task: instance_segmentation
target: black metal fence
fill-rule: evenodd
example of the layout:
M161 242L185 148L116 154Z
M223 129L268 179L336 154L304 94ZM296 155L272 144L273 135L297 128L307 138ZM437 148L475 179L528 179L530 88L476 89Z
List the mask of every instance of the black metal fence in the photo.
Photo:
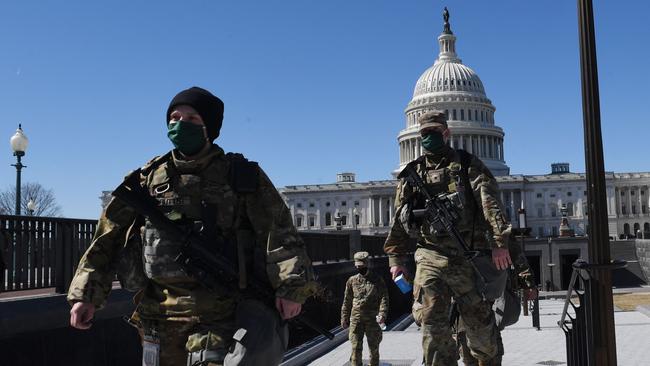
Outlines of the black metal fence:
M597 295L592 276L594 271L612 270L623 268L628 264L624 261L615 260L611 263L602 265L592 264L580 259L573 263L573 270L562 315L558 325L563 329L566 338L567 366L589 366L596 365L596 352L594 334L594 300ZM574 314L570 314L570 307Z
M0 270L0 292L55 287L58 292L65 292L75 269L76 265L88 246L94 233L96 225L96 220L84 220L27 216L10 216L0 215Z
M329 261L335 261L350 260L350 234L345 232L335 232L331 233L301 233L301 237L305 243L308 255L313 262L327 263Z
M66 293L79 260L89 246L96 228L97 221L89 220L24 216L0 215L0 292L48 288L56 288L57 293ZM360 236L356 231L338 231L329 233L300 233L305 243L308 254L314 263L324 263L351 260L354 251L361 250L367 251L373 256L383 256L384 236Z

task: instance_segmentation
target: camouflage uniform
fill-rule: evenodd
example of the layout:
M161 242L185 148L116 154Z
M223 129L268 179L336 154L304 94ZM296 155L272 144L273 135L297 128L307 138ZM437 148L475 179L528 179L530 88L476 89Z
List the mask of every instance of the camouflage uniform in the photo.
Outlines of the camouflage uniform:
M369 269L365 275L360 273L351 277L347 280L341 315L341 319L349 324L349 338L352 348L350 362L351 366L362 366L363 337L365 332L370 353L370 366L377 366L379 362L379 345L382 339L382 331L377 321L377 316L381 316L385 321L388 311L388 292L383 279ZM355 264L366 265L368 252L360 252L355 254Z
M139 178L142 186L159 201L161 210L172 220L185 227L213 227L217 242L233 244L227 247L213 248L230 258L237 258L237 238L248 232L253 238L251 247L245 248L246 273L268 280L275 290L276 296L301 303L315 291L312 269L303 244L292 223L290 212L267 176L259 167L255 191L239 193L228 178L235 157L214 144L208 152L196 160L183 160L177 150L156 158L142 168ZM89 302L100 308L105 302L115 275L114 264L116 259L133 236L142 237L144 270L147 276L146 285L136 296L139 301L133 321L139 324L143 334L155 332L160 341L160 365L185 365L188 351L196 351L206 346L224 352L231 345L233 334L236 330L234 312L239 300L256 295L225 289L211 291L183 273L173 260L180 249L177 244L166 240L163 234L118 199L112 199L102 214L92 243L80 261L67 297L69 302ZM209 221L201 210L207 206L216 207ZM192 334L209 332L208 336L201 339L187 339Z
M509 281L514 291L522 289L530 289L535 288L535 281L528 262L524 254L521 250L521 245L512 239L508 246L511 257L513 261L514 270L510 271L511 277ZM478 360L472 356L467 344L466 331L461 317L458 326L457 342L460 346L459 349L465 366L478 366ZM496 357L492 361L491 366L501 366L504 353L504 348L500 330L496 328L498 349Z
M467 325L468 344L473 355L480 360L488 361L496 355L497 351L494 317L489 304L483 300L476 287L474 270L458 249L455 240L447 234L432 232L430 227L411 219L411 209L424 207L422 195L403 179L398 184L395 201L396 213L384 249L389 256L389 266L406 266L410 237L417 238L418 246L415 253L416 271L414 282L414 300L421 304L421 327L423 334L423 352L426 365L456 365L458 354L448 320L448 312L452 296L458 302L460 311ZM476 246L485 245L491 248L507 248L510 227L505 218L497 196L498 188L495 178L479 159L472 155L465 174L460 154L445 144L436 154L423 149L425 154L411 162L429 188L438 193L464 192L465 202L462 218L455 226L467 242ZM440 118L439 111L420 116L420 129L430 120ZM493 235L489 236L484 235L488 228ZM471 204L472 195L476 206ZM446 121L437 122L446 126Z

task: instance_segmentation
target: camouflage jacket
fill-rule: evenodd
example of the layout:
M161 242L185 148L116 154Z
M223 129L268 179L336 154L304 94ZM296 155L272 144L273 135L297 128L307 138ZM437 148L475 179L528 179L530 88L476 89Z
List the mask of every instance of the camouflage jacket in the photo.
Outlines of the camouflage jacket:
M461 220L455 225L468 244L476 249L507 248L511 227L505 217L501 202L498 198L498 185L490 171L477 157L472 155L467 170L466 177L462 168L460 154L455 150L447 146L442 152L434 154L428 152L408 164L413 164L427 185L439 188L443 184L443 190L449 192L455 191L464 192L465 201ZM409 211L422 202L422 195L402 178L397 187L395 202L395 216L383 249L389 256L389 266L404 265L410 236L416 238L419 245L429 245L438 247L457 248L454 239L447 235L434 235L426 225L416 224L404 218L409 218Z
M380 315L387 319L389 302L387 289L383 279L372 271L370 269L366 275L358 274L351 277L347 280L341 314L341 319L344 320L350 319L350 321L367 320L375 321L375 316Z
M289 210L267 176L259 169L257 189L250 193L235 193L228 183L231 161L221 148L215 145L206 155L194 161L181 160L175 151L154 159L142 168L140 178L142 186L151 190L156 181L164 179L167 169L171 168L200 175L204 183L200 195L218 206L216 224L225 239L232 239L241 227L246 227L254 233L254 242L258 253L263 253L260 262L264 268L260 272L267 277L277 296L302 303L315 292L311 262L293 224ZM104 304L115 276L113 263L132 235L140 235L142 220L134 211L119 200L113 199L106 207L99 220L96 232L90 246L81 259L70 287L67 298L70 303L79 301L88 302L100 307ZM150 314L191 316L217 310L221 307L232 308L233 294L216 294L191 281L177 283L149 280L140 304L145 304Z

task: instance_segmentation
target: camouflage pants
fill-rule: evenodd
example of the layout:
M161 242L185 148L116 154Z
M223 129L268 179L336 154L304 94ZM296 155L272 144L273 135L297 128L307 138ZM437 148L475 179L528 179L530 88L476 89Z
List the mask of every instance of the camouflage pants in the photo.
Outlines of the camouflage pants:
M197 351L206 347L206 341L210 343L208 348L212 350L222 350L224 355L232 343L232 339L235 329L234 321L226 321L208 325L200 323L196 318L169 318L152 320L138 319L140 336L144 343L144 335L153 336L158 339L160 347L159 356L160 366L186 366L188 357L188 351ZM221 362L201 366L223 366ZM209 337L197 337L198 334L206 334L209 329Z
M379 366L379 345L383 336L381 328L374 317L371 319L361 319L359 320L351 319L349 330L349 338L352 348L352 353L350 359L350 366L362 366L363 337L365 332L370 353L370 366Z
M416 268L416 273L414 281L414 299L421 304L421 327L423 334L423 349L425 365L441 366L456 365L459 357L457 348L453 339L448 317L452 295L458 304L458 308L466 326L468 346L472 355L479 360L490 360L497 354L496 330L494 316L489 303L483 301L476 288L473 269L466 259L462 257L448 257L436 251L424 248L418 248L415 254Z
M469 349L467 345L466 335L465 331L463 331L458 333L457 338L458 343L463 362L465 366L478 366L478 360L472 356ZM501 335L500 331L497 331L497 340L498 350L497 355L492 360L491 366L502 366L502 359L504 352L503 344Z

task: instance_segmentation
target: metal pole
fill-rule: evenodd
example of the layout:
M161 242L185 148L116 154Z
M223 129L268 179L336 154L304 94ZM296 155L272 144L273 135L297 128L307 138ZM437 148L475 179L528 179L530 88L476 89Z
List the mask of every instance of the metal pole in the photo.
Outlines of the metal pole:
M21 214L21 171L24 166L21 162L21 158L25 153L21 151L17 151L13 154L17 157L17 163L11 165L16 167L17 174L16 179L16 194L15 211L15 215L18 216Z
M602 145L595 36L592 0L578 0L578 12L580 44L581 82L583 102L583 112L588 208L589 227L588 232L589 262L593 264L603 264L610 263L607 210L606 201L607 196ZM610 270L592 270L591 291L593 297L591 317L587 320L593 327L588 337L593 337L595 353L588 358L594 358L588 363L600 366L613 366L617 365L611 277Z

